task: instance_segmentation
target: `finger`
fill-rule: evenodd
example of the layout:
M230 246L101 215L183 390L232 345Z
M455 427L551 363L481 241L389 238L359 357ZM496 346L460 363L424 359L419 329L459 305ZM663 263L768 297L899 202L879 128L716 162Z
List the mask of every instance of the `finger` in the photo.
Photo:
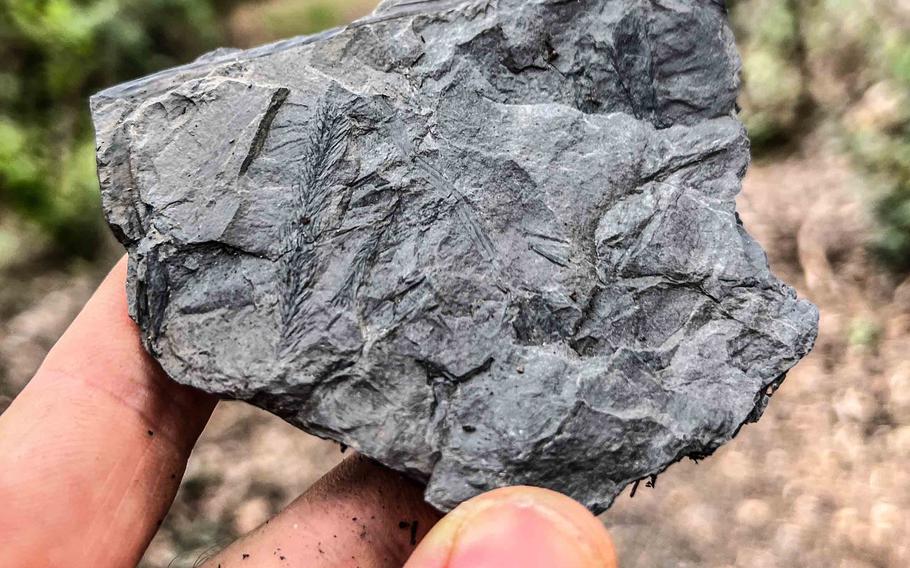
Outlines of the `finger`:
M441 515L423 501L421 486L363 457L355 456L345 461L277 516L252 533L234 543L204 564L206 568L255 567L264 566L322 568L400 568L422 538Z
M171 382L140 345L138 329L128 316L125 288L126 261L119 262L45 360L36 375L0 419L0 566L122 567L136 564L172 501L190 451L214 407L215 399Z
M464 503L441 521L426 537L404 568L615 568L617 564L611 539L603 525L581 505L565 496L544 489L519 487L497 490Z

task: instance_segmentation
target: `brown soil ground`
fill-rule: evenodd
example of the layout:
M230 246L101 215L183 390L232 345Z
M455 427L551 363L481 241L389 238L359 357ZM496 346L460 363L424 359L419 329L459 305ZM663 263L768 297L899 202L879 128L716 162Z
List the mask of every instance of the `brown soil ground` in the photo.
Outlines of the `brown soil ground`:
M805 145L814 149L756 164L749 173L739 205L746 225L766 248L775 271L821 307L821 334L815 352L792 372L760 423L745 428L739 438L705 461L680 463L661 476L653 489L641 486L633 500L627 491L603 518L614 534L624 567L756 567L853 568L910 566L910 386L910 287L883 275L864 253L870 232L861 199L862 184L845 158L811 140ZM175 505L142 564L149 568L192 566L203 556L255 527L284 506L342 458L337 446L308 436L265 413L237 403L221 404L195 451ZM0 276L0 411L21 388L102 275L97 268L83 267L64 273L20 266Z

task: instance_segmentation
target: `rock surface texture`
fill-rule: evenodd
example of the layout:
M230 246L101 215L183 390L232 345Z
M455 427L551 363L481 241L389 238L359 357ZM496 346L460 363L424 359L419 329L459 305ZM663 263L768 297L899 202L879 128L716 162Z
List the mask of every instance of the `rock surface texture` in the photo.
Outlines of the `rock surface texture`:
M104 91L91 101L98 135L98 159L106 217L130 254L129 295L147 348L176 380L225 397L250 401L315 434L336 440L427 483L427 500L445 511L485 490L512 483L556 488L600 512L631 482L659 473L683 457L703 457L733 438L743 424L758 419L787 370L812 348L818 312L770 273L765 256L739 222L734 201L749 161L749 143L735 114L739 61L721 0L401 0L383 3L372 16L341 29L245 51L218 51L188 65Z

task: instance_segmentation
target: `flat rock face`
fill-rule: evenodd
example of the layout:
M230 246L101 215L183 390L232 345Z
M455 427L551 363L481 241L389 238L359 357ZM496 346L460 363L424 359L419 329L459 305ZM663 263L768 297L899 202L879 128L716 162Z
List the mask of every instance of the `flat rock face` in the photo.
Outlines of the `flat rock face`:
M225 397L250 401L315 434L336 440L428 484L426 499L444 511L485 490L512 484L542 485L569 494L596 512L605 509L627 484L662 471L678 459L708 455L759 416L787 370L810 350L817 331L817 310L770 274L765 255L738 221L734 201L750 158L747 136L735 116L739 64L722 0L404 0L383 3L374 15L342 29L246 51L218 51L190 65L110 89L92 99L106 218L130 253L130 306L150 351L176 380Z

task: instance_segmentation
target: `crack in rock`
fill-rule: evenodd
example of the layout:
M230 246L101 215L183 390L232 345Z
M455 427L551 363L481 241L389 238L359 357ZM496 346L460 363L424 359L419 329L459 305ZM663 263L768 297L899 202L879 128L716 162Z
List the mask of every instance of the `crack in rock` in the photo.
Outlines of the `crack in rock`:
M528 484L560 490L599 513L630 483L650 479L683 457L706 457L759 417L788 370L810 351L817 333L818 311L770 273L765 255L739 221L734 202L750 159L748 138L735 113L740 68L723 1L691 0L386 0L374 14L343 28L247 50L219 51L189 64L107 90L92 98L104 210L111 228L130 253L129 299L146 347L175 380L221 396L250 401L315 434L331 438L427 484L426 500L443 510L496 486Z

